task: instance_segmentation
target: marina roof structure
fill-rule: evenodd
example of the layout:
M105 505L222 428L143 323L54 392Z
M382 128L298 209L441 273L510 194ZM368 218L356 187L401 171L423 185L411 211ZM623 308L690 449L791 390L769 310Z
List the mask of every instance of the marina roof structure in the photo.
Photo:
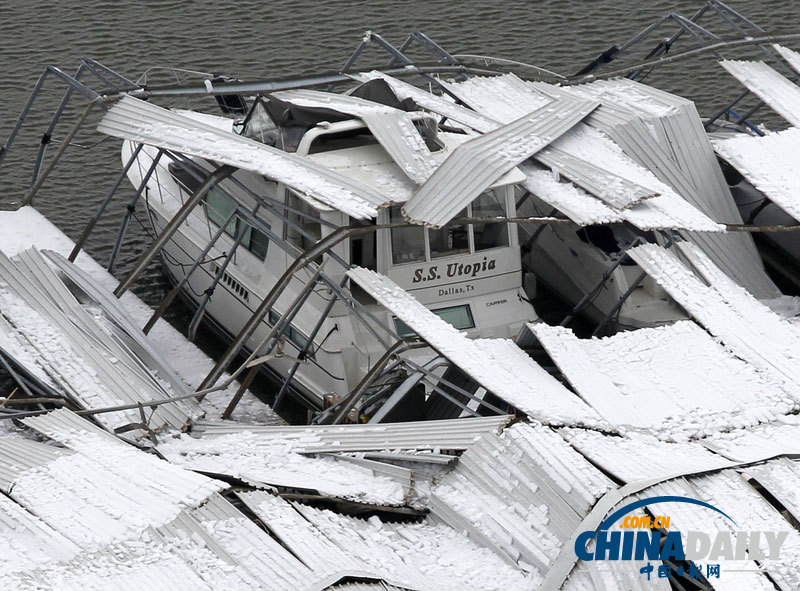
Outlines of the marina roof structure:
M725 139L717 139L711 140L718 154L732 165L750 181L758 190L763 192L774 203L795 219L800 219L800 202L797 191L800 186L800 174L794 164L794 156L800 148L800 129L794 127L771 133L761 136L751 136L743 134Z

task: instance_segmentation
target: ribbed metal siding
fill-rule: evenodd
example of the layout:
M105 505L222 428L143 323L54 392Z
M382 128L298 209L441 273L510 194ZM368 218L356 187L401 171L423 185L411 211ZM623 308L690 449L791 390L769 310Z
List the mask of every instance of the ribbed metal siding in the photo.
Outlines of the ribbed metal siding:
M572 128L597 107L598 103L580 100L563 99L555 101L509 124L460 145L403 207L403 213L409 220L435 227L442 227L503 175Z
M343 212L357 219L368 219L377 215L377 207L389 201L388 197L365 185L309 160L193 120L140 100L125 96L109 110L98 125L98 131L112 136L147 144L261 173L292 188L304 197L308 197L313 206L323 205Z

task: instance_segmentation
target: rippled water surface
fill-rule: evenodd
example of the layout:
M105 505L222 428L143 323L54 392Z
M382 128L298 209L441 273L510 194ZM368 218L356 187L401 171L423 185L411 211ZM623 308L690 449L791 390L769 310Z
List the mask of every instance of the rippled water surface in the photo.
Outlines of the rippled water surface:
M133 79L150 67L175 67L233 75L244 79L269 78L338 69L369 28L398 45L411 30L422 30L451 52L494 55L532 63L566 74L573 73L602 50L627 39L665 13L675 11L690 17L701 2L582 0L509 1L461 0L388 2L384 0L354 2L273 0L269 2L155 1L28 2L0 2L0 143L4 140L43 68L50 63L72 73L82 57L92 57ZM84 148L71 148L39 195L35 204L73 238L78 236L89 214L94 210L120 170L117 140L98 141L100 137L84 132L75 139ZM691 97L706 112L737 91L737 83L706 55L651 74L647 82ZM0 170L0 203L17 199L30 178L30 165L42 128L63 90L53 82L31 114L23 134ZM772 34L792 33L800 18L800 2L787 0L730 3ZM106 261L130 189L126 189L97 229L87 249L101 261ZM120 265L121 271L141 252L145 241L141 230L134 221ZM139 293L152 302L163 293L164 284L154 267ZM366 62L379 63L379 54L374 49L365 54ZM631 54L641 58L652 45L652 41ZM719 20L707 21L711 29L722 30ZM67 127L58 128L55 138L63 137Z

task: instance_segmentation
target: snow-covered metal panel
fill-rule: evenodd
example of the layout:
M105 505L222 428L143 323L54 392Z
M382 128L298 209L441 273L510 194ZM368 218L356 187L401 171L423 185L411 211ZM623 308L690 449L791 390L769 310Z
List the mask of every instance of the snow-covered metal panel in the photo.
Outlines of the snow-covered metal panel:
M782 382L767 375L730 353L703 329L690 320L669 325L624 332L605 338L580 339L569 329L535 322L527 325L577 392L611 424L636 427L674 439L703 436L708 433L772 420L800 409L800 404Z
M482 115L503 124L508 124L530 113L548 105L553 99L529 86L512 72L504 75L487 77L475 76L457 83L452 82L440 81L449 91L465 104Z
M307 197L314 206L321 204L341 211L357 219L368 219L377 215L377 207L389 201L388 197L365 185L307 159L285 152L172 112L141 100L126 96L108 110L98 126L98 131L113 136L159 147L229 165L263 174L294 189L302 197Z
M30 354L24 359L40 367L67 396L86 408L111 407L163 399L173 396L171 388L146 367L126 345L115 338L101 322L82 308L36 251L26 251L18 254L21 263L17 266L0 252L0 312L14 328L13 334L19 346ZM149 426L157 431L167 425L180 429L188 422L190 409L189 405L165 404L151 413ZM143 422L139 412L136 408L99 415L99 420L105 427L114 428Z
M715 433L702 440L703 444L718 454L738 462L754 462L784 454L795 456L800 456L800 424L792 416L784 418L782 422L770 423L744 429L739 429L728 432Z
M406 489L393 479L364 467L339 461L331 457L308 457L295 451L293 440L247 432L199 439L186 436L167 440L158 447L159 452L172 463L190 470L214 474L220 474L239 479L261 488L277 487L315 491L322 495L375 505L398 506L406 504Z
M559 431L570 444L591 462L622 481L628 483L659 477L722 469L735 463L711 451L700 442L693 441L681 442L666 442L649 433L629 432L620 437L611 437L596 431L573 428L566 428Z
M747 88L756 95L793 126L800 126L800 88L791 81L762 61L723 60L719 63Z
M419 184L424 183L433 173L435 169L431 154L415 125L411 113L356 97L307 89L296 89L274 93L277 98L299 106L323 107L360 118L367 126L373 135L410 179Z
M736 355L760 370L768 373L771 380L785 381L790 385L786 392L793 392L800 384L800 333L745 290L733 282L695 246L688 243L680 243L679 249L682 255L690 260L692 267L702 274L705 282L678 259L674 253L656 245L644 245L628 250L628 254L692 316Z
M689 100L634 81L619 79L565 87L557 87L540 83L529 83L537 90L553 96L571 96L600 101L602 105L587 118L587 123L606 134L633 160L650 171L662 182L668 185L687 202L715 221L723 223L741 223L742 219L732 198L694 104ZM691 232L686 237L702 248L715 262L758 297L776 297L778 289L765 273L751 236L744 233L714 234Z
M712 143L718 154L730 163L749 181L772 201L795 219L800 221L800 171L797 166L797 156L800 152L800 129L793 127L786 130L768 134L760 137L743 134L727 139L714 139Z
M247 432L261 436L266 440L272 439L289 442L297 453L352 452L380 450L435 450L461 451L469 447L476 438L487 432L498 432L511 420L512 416L463 417L456 420L440 420L377 424L310 425L302 426L269 426L228 422L197 421L193 424L192 436L207 438Z
M128 445L88 420L65 408L60 408L41 415L20 419L24 424L53 440L67 446L83 438L88 434L101 438L109 444L124 446Z
M536 577L542 576L598 498L616 486L549 428L521 423L508 428L500 435L486 435L462 455L454 470L445 476L431 492L431 515L456 529L465 531L477 543L488 546L509 563L531 573Z
M13 486L14 482L19 475L43 466L63 456L68 456L73 453L69 450L62 449L18 437L7 436L0 438L0 490L7 493Z
M800 53L787 47L777 44L771 45L791 67L795 72L800 73Z
M587 101L566 99L554 101L504 126L468 141L456 148L447 159L403 207L403 213L410 220L434 227L442 227L503 175L572 128L596 107L597 103Z
M416 104L425 109L443 116L449 119L483 133L489 132L499 127L500 123L443 97L431 93L416 87L408 83L378 71L373 71L353 75L363 81L380 78L386 81L396 95L401 99L411 98Z
M598 420L598 414L575 396L520 350L516 353L506 344L472 340L426 308L408 293L386 277L365 268L356 268L348 271L348 275L370 295L404 322L421 338L486 389L524 412L543 421L557 423L590 423Z
M553 146L549 146L539 151L535 156L537 160L552 170L568 179L614 209L621 210L635 206L645 199L657 196L657 192L613 173L592 162Z

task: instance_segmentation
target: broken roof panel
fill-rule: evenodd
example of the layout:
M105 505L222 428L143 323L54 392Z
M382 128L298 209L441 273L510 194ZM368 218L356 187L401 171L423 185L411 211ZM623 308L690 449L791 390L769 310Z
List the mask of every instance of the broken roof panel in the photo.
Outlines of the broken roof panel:
M606 134L632 159L650 171L690 204L715 221L726 223L742 223L742 219L730 193L694 104L689 100L631 80L617 79L565 87L558 87L541 83L530 83L537 91L554 96L566 95L601 101L602 105L587 118L587 123ZM779 292L765 272L751 236L745 233L711 234L694 232L686 236L702 248L713 260L758 297L775 297Z
M224 475L242 480L256 487L278 487L314 491L326 496L375 505L398 506L404 505L406 500L405 491L401 485L393 479L362 466L340 461L333 457L308 457L297 452L291 440L275 438L247 432L197 439L184 435L179 438L170 439L158 446L159 452L174 464L198 472Z
M792 68L795 72L800 73L800 53L782 45L778 44L771 45Z
M712 452L700 442L666 442L646 433L629 432L619 437L606 435L596 431L573 428L564 428L559 431L570 444L591 462L622 481L628 483L661 477L720 469L733 465L734 462Z
M782 381L773 379L728 352L704 330L690 320L669 325L619 333L605 338L578 339L570 329L533 322L527 325L577 392L612 425L625 425L650 430L663 436L678 439L697 437L720 430L766 422L799 409L800 404L784 387Z
M415 125L411 113L356 97L333 93L304 89L297 89L273 93L280 99L300 106L325 107L359 118L365 123L373 135L410 179L419 184L424 183L433 173L435 168L431 153Z
M792 392L800 383L800 333L721 272L697 247L688 243L678 243L680 251L702 275L708 284L702 281L671 252L657 245L647 244L630 249L626 252L693 317L735 354L758 369L769 373L769 379L788 382L787 392Z
M372 71L353 75L359 80L382 79L386 81L397 96L402 99L410 98L420 107L448 118L482 133L486 133L499 127L500 123L490 118L486 117L447 98L436 95L416 87L408 83L378 71Z
M597 103L568 99L549 102L545 106L493 131L472 139L457 147L435 172L404 205L403 212L408 219L434 227L442 227L503 175L572 128L596 107Z
M519 423L507 429L500 435L486 435L462 455L456 467L434 487L431 497L431 514L458 531L466 531L470 538L491 548L506 561L528 572L537 579L543 576L563 545L572 535L599 497L616 486L548 427Z
M488 117L502 124L508 124L530 113L546 106L551 102L551 98L529 87L515 75L510 73L504 75L488 77L474 76L466 80L457 83L440 81L445 88L467 105L485 117Z
M524 412L540 420L557 423L595 422L599 417L595 412L558 382L522 351L512 354L511 345L476 341L470 339L426 308L410 295L385 276L363 268L353 268L346 273L370 295L409 326L419 336L473 379L488 390Z
M159 147L260 173L289 186L301 196L310 198L312 205L320 203L358 219L368 219L377 215L377 207L388 202L389 198L371 188L307 159L285 152L172 112L141 100L125 96L106 113L98 126L98 131L113 136Z
M456 420L439 420L393 423L289 426L271 426L244 424L229 422L198 421L193 424L192 435L206 438L246 432L255 434L267 441L271 440L284 441L291 444L297 453L349 452L383 450L439 450L459 451L467 448L483 433L500 430L514 417L504 415L498 416L460 418Z
M785 417L779 422L765 424L754 427L713 434L701 442L718 454L739 462L754 462L784 454L796 456L800 456L800 424L793 415Z
M717 153L730 163L750 182L773 202L796 220L800 220L800 171L797 166L797 155L800 151L800 129L792 127L783 131L767 134L761 137L742 134L730 138L711 140Z
M800 88L791 81L762 61L721 60L719 63L748 89L759 97L787 121L794 126L800 126Z

